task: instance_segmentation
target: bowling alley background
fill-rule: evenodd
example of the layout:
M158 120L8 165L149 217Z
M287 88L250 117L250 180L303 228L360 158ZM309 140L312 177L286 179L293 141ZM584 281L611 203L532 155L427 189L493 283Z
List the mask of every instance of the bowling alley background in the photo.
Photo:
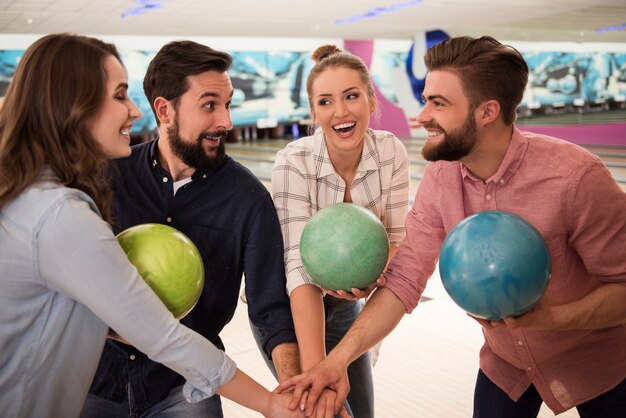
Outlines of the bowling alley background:
M205 44L228 51L234 58L230 74L235 89L232 106L232 118L238 139L255 139L259 136L295 138L305 135L311 122L306 91L306 78L313 64L309 54L322 43L334 43L362 58L371 70L381 110L380 117L373 120L372 127L391 131L403 138L420 137L424 134L417 123L426 71L421 58L427 48L448 37L444 31L432 31L415 35L414 40L379 40L357 41L334 39L272 39L268 40L212 38L195 39ZM626 45L617 43L530 43L508 42L519 50L529 64L530 72L528 85L518 113L518 123L533 131L561 137L577 143L600 143L606 145L621 145L626 127ZM147 135L154 131L156 124L142 89L143 75L156 50L167 41L157 38L115 37L110 40L119 46L128 71L131 97L139 106L145 116L133 126L133 134ZM0 35L0 97L2 97L24 50L36 37ZM24 45L16 50L15 45Z

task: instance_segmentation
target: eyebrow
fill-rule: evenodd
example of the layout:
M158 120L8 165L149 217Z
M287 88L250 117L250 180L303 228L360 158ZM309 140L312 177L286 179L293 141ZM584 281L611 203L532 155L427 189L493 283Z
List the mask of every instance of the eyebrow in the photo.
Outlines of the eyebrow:
M430 101L437 99L443 100L444 101L448 103L450 103L450 101L448 99L441 95L431 95L427 97L423 95L422 94L422 98L425 100Z
M220 98L220 94L213 92L209 91L205 91L198 96L198 101L199 101L208 97L215 98ZM228 98L228 99L232 98L234 94L234 89L232 89Z
M352 90L358 90L358 88L357 86L353 86L343 90L342 93L343 94L344 94ZM322 93L317 96L320 97L332 96L332 94L330 93Z
M128 89L129 87L128 83L122 82L123 83L119 83L116 88L117 89L121 88Z

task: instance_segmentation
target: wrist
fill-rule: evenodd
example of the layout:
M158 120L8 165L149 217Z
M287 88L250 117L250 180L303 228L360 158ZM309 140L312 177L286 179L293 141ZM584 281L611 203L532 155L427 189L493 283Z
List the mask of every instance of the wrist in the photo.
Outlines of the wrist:
M273 393L266 390L262 401L259 406L258 412L264 416L271 416L272 404L274 395Z
M342 369L346 369L352 362L354 360L350 354L342 350L337 346L326 358L325 360L327 364L330 363L339 367Z
M319 355L315 354L317 355L302 356L301 366L302 372L306 372L307 371L325 359L325 355L321 354Z

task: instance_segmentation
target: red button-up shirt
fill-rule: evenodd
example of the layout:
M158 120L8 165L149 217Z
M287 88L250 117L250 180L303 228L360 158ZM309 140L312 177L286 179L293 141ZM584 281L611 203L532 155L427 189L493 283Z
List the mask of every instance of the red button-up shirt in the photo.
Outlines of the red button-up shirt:
M443 240L453 227L466 217L481 211L502 210L519 215L534 225L547 241L552 261L552 276L545 296L550 305L560 305L576 301L608 282L626 283L626 194L619 187L599 158L571 143L514 129L508 150L497 172L485 181L475 178L461 162L431 162L427 167L413 206L406 219L406 237L386 271L387 287L399 297L409 313L415 308L437 261ZM497 329L483 330L485 342L480 352L480 368L515 401L533 384L549 408L559 413L604 393L626 378L626 325L597 330L551 331Z

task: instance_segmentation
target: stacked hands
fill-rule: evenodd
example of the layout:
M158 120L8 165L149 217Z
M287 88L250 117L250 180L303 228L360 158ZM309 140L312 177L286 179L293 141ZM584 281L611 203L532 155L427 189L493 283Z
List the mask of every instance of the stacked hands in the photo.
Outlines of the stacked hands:
M343 405L350 390L347 372L348 363L335 358L331 352L327 358L306 372L286 380L275 389L273 393L292 393L292 398L288 408L292 411L299 410L303 412L306 417L323 418L332 418L336 416L340 418L351 418ZM334 297L349 300L354 300L366 298L378 287L383 286L387 282L382 274L375 282L363 289L353 288L349 291L341 290L334 291L323 287L324 292Z
M301 410L306 417L323 418L351 418L343 406L350 389L347 371L349 362L340 358L337 353L331 352L325 359L306 372L283 381L273 392L279 394L291 393L292 397L288 407L292 411ZM538 329L553 329L550 325L550 309L543 297L538 304L525 314L518 317L508 317L501 320L487 320L468 315L486 328L506 327L511 328L527 327ZM334 291L327 289L323 289L326 293L335 297L350 300L355 300L368 297L378 287L384 286L386 282L385 276L380 276L374 283L363 289L354 288L349 291L341 290Z
M305 373L293 377L282 382L273 392L278 393L293 392L292 398L288 408L292 411L299 410L303 412L306 417L323 418L332 418L336 416L340 418L351 418L343 405L350 389L349 387L347 371L348 364L344 364L333 358L332 354Z

